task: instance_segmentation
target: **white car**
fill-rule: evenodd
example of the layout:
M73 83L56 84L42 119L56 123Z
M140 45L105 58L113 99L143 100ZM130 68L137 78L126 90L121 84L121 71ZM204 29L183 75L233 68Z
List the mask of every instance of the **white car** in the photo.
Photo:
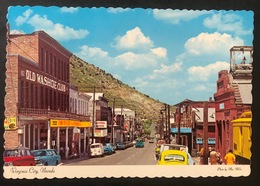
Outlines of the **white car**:
M90 145L91 157L100 156L104 156L104 149L102 143L94 143Z

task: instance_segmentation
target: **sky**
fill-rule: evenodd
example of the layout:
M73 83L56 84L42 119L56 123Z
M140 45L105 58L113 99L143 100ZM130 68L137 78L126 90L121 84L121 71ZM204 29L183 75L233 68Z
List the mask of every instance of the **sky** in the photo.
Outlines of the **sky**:
M13 32L21 32L29 35L35 31L43 30L76 56L91 64L102 69L124 83L153 98L167 104L174 105L186 99L197 101L206 101L216 93L216 84L219 70L230 70L230 48L234 46L253 46L253 28L254 15L253 11L230 11L220 10L202 11L198 10L150 9L134 8L136 9L110 8L51 7L10 6L8 10L7 19ZM241 52L236 58L240 60L244 57Z

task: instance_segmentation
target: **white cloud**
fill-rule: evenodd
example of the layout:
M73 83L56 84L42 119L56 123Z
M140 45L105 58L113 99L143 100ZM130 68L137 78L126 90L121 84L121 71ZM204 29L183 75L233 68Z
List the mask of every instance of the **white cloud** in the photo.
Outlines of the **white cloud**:
M25 23L33 12L31 9L29 9L25 11L22 15L23 16L18 16L15 21L17 26L19 26Z
M217 13L219 14L214 14L210 17L206 18L203 22L204 26L211 29L215 29L220 32L233 32L237 35L243 35L252 34L252 30L244 30L243 27L243 21L241 17L239 15L235 14L227 14Z
M71 7L63 7L59 10L61 10L61 12L68 13L73 13L79 10L77 9L79 8Z
M127 53L122 54L114 58L114 63L115 65L119 65L126 69L136 69L151 68L149 67L154 66L157 64L157 60L155 58L148 54L136 54L131 52L127 52Z
M168 66L163 64L161 64L161 68L158 70L154 70L153 73L158 75L163 75L176 72L181 70L182 66L182 62L175 62L177 63L173 63L173 64Z
M210 64L206 66L193 66L187 69L189 75L188 79L191 81L208 81L210 77L215 76L217 75L219 71L224 70L229 70L230 66L231 65L227 62L222 62L218 61L213 64Z
M129 8L124 8L118 7L120 8L108 8L107 11L109 13L117 14L118 13L126 12L130 10Z
M76 55L81 58L86 60L87 61L100 59L102 59L100 60L105 59L109 57L108 55L108 52L102 50L102 49L95 47L90 47L86 45L84 45L80 47L81 51L75 54Z
M164 58L166 58L167 54L167 49L160 47L152 49L151 48L152 53L153 53L158 56Z
M116 37L115 41L116 41L115 47L119 49L142 50L146 50L151 48L152 46L153 48L153 41L151 41L149 37L144 36L144 35L139 27L135 27L134 29L127 31L125 35L121 37L121 36Z
M185 47L188 52L189 53L195 55L208 55L213 54L218 55L218 54L223 56L223 51L229 51L231 47L238 45L242 46L243 44L244 46L244 41L238 37L233 38L231 35L225 33L221 34L217 32L216 32L212 34L206 33L202 33L200 34L196 37L191 38L185 43Z
M174 24L178 24L182 21L188 21L199 17L200 16L210 13L209 11L204 11L206 10L201 11L197 10L174 10L170 9L164 10L155 9L153 10L153 14L155 18L155 19L164 21L168 23Z
M89 34L88 30L84 29L82 29L76 30L68 26L67 26L57 23L56 24L49 20L46 15L41 17L40 15L36 14L33 17L28 20L28 23L32 25L35 29L36 30L43 30L49 34L56 39L60 41L65 41L73 39L80 39L84 38Z

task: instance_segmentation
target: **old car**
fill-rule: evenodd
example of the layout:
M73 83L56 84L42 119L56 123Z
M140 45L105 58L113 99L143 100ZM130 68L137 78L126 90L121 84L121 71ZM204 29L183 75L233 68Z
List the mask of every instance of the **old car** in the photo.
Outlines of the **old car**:
M188 156L186 152L179 150L166 150L162 152L158 160L157 165L189 165L188 162Z
M142 141L137 141L135 145L136 148L143 148L144 146L144 142Z
M56 166L61 163L61 156L58 154L57 153L55 149L40 149L38 150L32 150L31 153L34 157L36 166L37 165L50 166Z
M102 143L94 143L90 145L91 157L100 156L104 156L104 149Z
M122 143L118 143L116 144L117 150L122 150L126 149L126 147L125 143L121 142Z
M158 160L160 153L160 151L161 145L166 144L166 141L164 140L158 140L156 144L155 151L155 156L156 160Z
M4 165L7 166L35 166L35 163L34 156L30 154L30 149L25 147L17 147L13 148L5 149L3 155L4 161Z
M104 146L106 145L103 146L104 154L109 155L113 154L113 151L112 146Z
M191 165L195 165L195 161L192 158L189 152L188 151L188 147L184 145L172 144L162 144L160 148L160 150L159 154L162 154L160 153L166 150L177 150L184 151L188 156L188 164Z
M112 149L112 153L115 153L116 151L116 146L111 143L106 143L103 145Z

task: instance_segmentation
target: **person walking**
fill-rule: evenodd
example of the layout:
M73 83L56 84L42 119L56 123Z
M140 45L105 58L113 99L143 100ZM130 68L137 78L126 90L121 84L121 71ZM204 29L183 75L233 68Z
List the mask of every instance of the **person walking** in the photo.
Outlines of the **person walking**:
M210 152L209 159L210 165L217 165L218 164L217 161L217 152L213 149L212 148Z
M234 155L232 150L230 149L228 153L226 154L224 158L226 165L234 165L236 163L236 159L235 155Z

